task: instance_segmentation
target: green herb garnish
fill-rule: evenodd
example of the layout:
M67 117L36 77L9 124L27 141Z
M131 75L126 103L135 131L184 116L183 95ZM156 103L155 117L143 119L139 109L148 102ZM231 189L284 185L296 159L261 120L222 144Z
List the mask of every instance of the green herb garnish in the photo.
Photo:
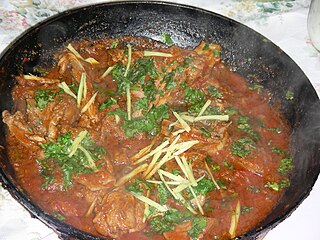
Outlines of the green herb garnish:
M186 103L188 106L188 111L191 113L199 113L201 109L205 103L206 102L205 97L205 93L198 89L193 89L189 87L186 87L185 90L185 94L184 99Z
M255 141L257 141L261 138L260 137L259 133L253 130L251 125L250 122L249 118L245 116L239 116L238 119L238 129L242 131L251 135Z
M112 77L116 80L117 86L117 92L120 93L126 93L126 89L128 85L131 86L137 83L141 85L145 84L146 76L148 75L150 79L149 78L148 82L154 80L158 78L158 74L157 70L154 65L153 59L151 58L148 58L144 59L140 59L135 61L128 71L126 77L125 74L127 65L126 67L124 64L117 63L111 72Z
M221 98L223 96L221 92L215 87L210 85L210 86L207 87L207 90L209 94L212 98Z
M259 193L262 191L260 189L255 186L251 185L250 184L247 188L247 190L253 193Z
M160 130L160 125L162 120L164 119L168 119L169 118L168 107L167 105L160 105L157 109L154 105L149 111L144 114L144 116L133 118L130 120L125 119L122 126L127 137L132 137L137 134L144 132L150 135L156 135Z
M193 218L191 222L192 224L192 229L188 231L189 236L193 239L198 239L199 236L203 231L207 225L207 223L206 218L201 216L196 216L198 217Z
M43 89L45 90L38 90L34 92L34 100L35 98L37 108L39 108L41 110L46 107L48 103L53 101L55 96L58 93L52 92L52 91L48 89Z
M294 92L290 90L288 90L285 94L285 99L289 101L292 101L294 98Z
M147 109L149 105L148 103L148 99L145 97L139 100L134 103L135 105L134 110L138 110L142 109L146 110Z
M173 41L170 34L166 33L165 32L162 36L163 39L161 40L168 45L172 45L173 43Z
M163 183L159 184L157 184L157 191L159 202L162 206L163 205L167 202L168 199L172 197L172 195L171 194Z
M57 138L56 142L49 141L41 146L44 152L44 158L36 161L40 167L41 176L45 179L42 187L46 187L50 184L54 182L53 171L59 171L63 176L63 186L66 188L73 184L72 177L76 175L87 173L91 173L100 168L102 164L95 165L95 167L90 167L90 163L86 154L89 154L93 161L96 162L103 156L107 154L103 147L96 145L96 143L92 141L88 135L80 142L81 146L86 152L79 149L70 157L70 151L73 141L71 137L71 133L65 133Z
M259 84L254 84L249 86L249 90L253 90L251 91L263 88L263 85Z
M253 207L245 206L241 206L241 214L243 214L251 212L253 209Z
M292 168L293 170L294 164L293 166L292 158L285 158L280 161L280 164L278 168L278 172L283 175L287 174Z
M286 156L287 154L287 152L280 149L276 147L272 147L271 151L272 149L272 153L273 152L279 155Z
M267 128L268 131L274 132L278 134L280 134L282 132L281 129L277 128Z
M110 48L113 49L114 49L118 47L119 41L117 40L115 40L111 43Z
M285 180L281 180L277 182L267 182L265 185L265 187L269 188L275 191L278 191L289 186L290 185L289 181Z
M253 140L249 138L242 138L232 143L231 148L231 153L240 157L246 157L251 153L251 149L255 149L255 144Z
M190 212L186 211L179 211L175 209L172 209L166 212L165 212L163 216L158 216L150 219L150 228L155 232L159 234L163 234L165 232L171 231L175 229L175 226L180 224L184 222L191 221L192 225L192 229L188 231L189 236L193 239L197 239L199 236L203 231L206 226L206 221L205 217L196 215L194 215Z
M222 51L217 49L214 49L213 52L215 57L220 58L221 56Z
M211 133L206 129L204 128L200 128L201 132L202 132L202 136L206 138L210 138L211 137Z
M202 49L203 50L209 50L209 43L208 45L207 41Z
M224 112L225 112L225 114L229 115L229 116L237 114L238 112L235 108L229 107L227 108L226 108Z
M152 184L146 181L136 178L132 183L126 186L126 190L128 190L130 192L138 193L142 193L143 191L142 185L145 189L150 190L152 189Z
M62 214L54 210L53 210L51 215L55 218L61 221L64 221L65 220L65 216Z
M163 80L162 80L165 84L166 82L166 89L169 90L174 88L178 85L177 84L174 79L175 75L175 71L171 71L173 72L170 72L164 75Z
M211 191L215 190L215 188L214 184L212 180L208 178L203 178L198 182L197 186L193 187L192 187L194 191L197 196L200 195L206 195ZM192 194L191 193L189 189L187 189L187 193L189 194ZM191 195L192 197L193 199L193 196Z
M114 104L117 104L117 100L111 97L112 98L110 98L99 106L98 109L101 110L102 110L111 106Z

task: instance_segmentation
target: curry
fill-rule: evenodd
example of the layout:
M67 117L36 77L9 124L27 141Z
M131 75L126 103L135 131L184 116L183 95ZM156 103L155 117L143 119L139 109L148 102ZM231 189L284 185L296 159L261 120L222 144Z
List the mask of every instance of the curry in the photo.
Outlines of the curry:
M123 37L118 39L106 38L71 43L55 55L56 63L50 68L36 67L34 73L16 76L17 83L12 92L15 106L12 112L6 110L2 113L4 122L7 126L8 152L19 182L34 202L47 212L60 220L77 228L97 236L122 239L230 239L245 233L260 223L276 205L289 183L289 171L293 168L289 143L290 128L278 108L269 104L270 95L261 84L249 82L226 66L221 59L223 49L217 44L202 41L195 49L183 49L171 44L164 44L140 37Z

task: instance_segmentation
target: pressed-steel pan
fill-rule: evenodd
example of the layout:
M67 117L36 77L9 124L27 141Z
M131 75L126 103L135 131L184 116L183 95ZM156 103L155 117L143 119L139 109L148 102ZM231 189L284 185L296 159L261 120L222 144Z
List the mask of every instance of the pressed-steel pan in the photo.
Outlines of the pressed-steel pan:
M217 14L197 8L183 5L160 2L140 2L118 2L106 3L79 8L61 13L31 28L10 44L0 56L0 112L6 109L13 110L13 103L10 91L15 84L14 75L21 73L33 73L34 67L41 65L50 65L53 60L52 56L53 52L64 47L72 40L85 38L94 39L105 35L115 37L127 35L144 36L159 40L163 34L170 34L175 44L185 48L193 48L202 40L219 43L223 48L222 58L226 63L250 81L254 80L258 81L271 92L272 98L271 103L280 102L281 107L293 130L291 138L293 159L295 166L291 179L291 184L276 208L270 213L260 225L238 238L245 239L255 239L263 235L289 216L309 194L318 176L320 169L320 131L318 125L320 121L319 99L313 87L303 72L283 51L267 39L244 25ZM5 127L0 120L0 162L1 166L0 175L3 186L8 189L12 196L20 203L33 215L58 232L62 238L93 239L100 239L57 220L46 213L34 203L17 183L13 169L9 162L7 157L5 135ZM287 91L294 92L293 100L288 101L285 97Z

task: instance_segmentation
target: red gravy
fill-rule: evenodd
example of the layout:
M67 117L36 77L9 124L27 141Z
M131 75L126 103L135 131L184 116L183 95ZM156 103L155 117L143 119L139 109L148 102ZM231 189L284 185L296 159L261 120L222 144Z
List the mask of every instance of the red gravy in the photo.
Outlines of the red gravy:
M57 64L50 69L38 69L39 75L17 75L17 83L12 92L15 104L15 112L3 111L3 120L8 127L7 136L10 160L14 167L18 181L33 201L48 213L77 228L100 237L109 236L120 239L229 239L240 235L255 227L275 206L289 182L287 175L291 167L288 142L290 129L280 112L268 103L269 95L259 84L250 84L238 74L229 70L220 59L221 46L202 42L193 51L154 42L146 38L125 37L118 39L106 39L76 42L56 55Z

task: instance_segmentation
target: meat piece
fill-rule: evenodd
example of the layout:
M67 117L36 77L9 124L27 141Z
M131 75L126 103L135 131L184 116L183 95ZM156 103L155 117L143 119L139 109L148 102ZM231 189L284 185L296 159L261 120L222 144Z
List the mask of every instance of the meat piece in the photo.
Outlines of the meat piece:
M48 135L50 139L55 139L57 135L58 129L57 125L58 126L59 124L62 129L65 126L72 126L79 120L80 116L80 112L76 105L74 101L74 99L69 96L65 96L65 97L64 101L62 101L56 102L56 104L52 109L52 111L47 111L49 117L50 115L50 120L48 128Z
M3 121L9 128L10 133L14 135L23 145L30 146L34 145L36 143L44 143L45 139L44 138L33 133L29 125L28 125L23 117L22 113L18 111L12 115L7 111L5 110L2 115L3 119Z
M124 133L121 129L119 122L118 124L115 117L107 115L107 116L104 117L101 122L101 131L100 129L101 134L101 138L100 140L102 141L107 138L111 138L109 139L113 141L116 139L119 141L125 140L127 138Z
M112 187L115 180L114 176L112 176L112 174L107 171L103 171L98 171L93 174L86 174L78 176L74 179L75 181L85 186L91 190L92 191L97 191L105 188L109 188Z
M183 240L190 240L190 235L189 237L188 231L191 230L192 226L191 222L185 222L181 224L175 227L176 228L172 231L166 232L162 235L164 236L166 240L178 240L176 239Z
M94 225L96 229L100 234L109 236L117 238L124 234L141 230L145 227L145 223L143 223L144 208L144 204L140 201L134 198L135 197L122 189L118 189L106 195L103 199L101 203L96 206L95 211L96 214L93 220Z
M32 87L36 86L40 86L46 84L56 84L60 82L60 80L58 79L53 79L45 77L40 77L32 75L25 75L21 76L17 76L16 79L20 85L25 86L32 86Z
M75 81L78 82L80 81L82 73L84 73L86 72L82 64L81 63L74 54L70 53L64 53L60 58L59 62L58 63L59 69L60 67L59 72L60 74L64 74L68 68L71 68L71 74Z

